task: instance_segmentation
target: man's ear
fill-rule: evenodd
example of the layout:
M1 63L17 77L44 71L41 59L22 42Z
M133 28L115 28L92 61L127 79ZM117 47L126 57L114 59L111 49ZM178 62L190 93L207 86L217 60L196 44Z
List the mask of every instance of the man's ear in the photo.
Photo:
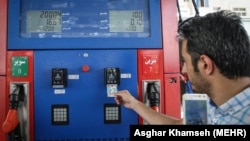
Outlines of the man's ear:
M206 73L208 75L212 74L214 70L214 63L210 57L206 55L200 55L200 65L199 63L200 71L202 69L204 73Z

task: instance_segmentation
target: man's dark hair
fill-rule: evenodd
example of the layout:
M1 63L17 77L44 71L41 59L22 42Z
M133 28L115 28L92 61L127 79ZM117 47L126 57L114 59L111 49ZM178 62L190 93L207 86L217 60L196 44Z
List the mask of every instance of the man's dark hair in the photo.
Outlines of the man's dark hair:
M241 22L241 18L234 13L225 10L207 14L208 15L203 16L190 18L182 22L179 26L178 31L180 40L187 39L187 52L191 55L193 67L198 73L197 62L200 55L204 54L210 57L214 62L219 69L222 74L228 78L232 79L236 79L239 77L250 76L250 46L249 39L248 35Z

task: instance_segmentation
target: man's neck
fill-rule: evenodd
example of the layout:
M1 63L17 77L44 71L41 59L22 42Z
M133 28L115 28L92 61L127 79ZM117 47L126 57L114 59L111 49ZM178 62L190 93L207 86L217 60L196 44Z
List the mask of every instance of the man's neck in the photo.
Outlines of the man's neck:
M245 89L250 86L250 78L248 77L242 77L235 80L228 79L224 77L219 79L214 79L214 81L212 84L212 89L211 94L209 94L211 98L217 106L219 106L223 104L230 99Z

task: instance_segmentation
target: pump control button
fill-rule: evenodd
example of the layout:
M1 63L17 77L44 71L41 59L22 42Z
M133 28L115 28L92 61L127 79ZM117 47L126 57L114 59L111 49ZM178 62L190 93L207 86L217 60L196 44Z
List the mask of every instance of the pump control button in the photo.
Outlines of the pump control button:
M82 68L83 73L84 72L88 72L90 68L89 67L88 65L84 65Z

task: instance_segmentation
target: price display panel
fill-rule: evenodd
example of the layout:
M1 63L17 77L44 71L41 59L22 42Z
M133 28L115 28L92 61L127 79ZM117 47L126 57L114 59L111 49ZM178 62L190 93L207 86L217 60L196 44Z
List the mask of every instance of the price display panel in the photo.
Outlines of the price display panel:
M161 41L161 25L160 0L78 0L18 0L9 0L9 27L8 32L9 38L8 42L9 44L8 49L58 49L111 48L162 48Z

